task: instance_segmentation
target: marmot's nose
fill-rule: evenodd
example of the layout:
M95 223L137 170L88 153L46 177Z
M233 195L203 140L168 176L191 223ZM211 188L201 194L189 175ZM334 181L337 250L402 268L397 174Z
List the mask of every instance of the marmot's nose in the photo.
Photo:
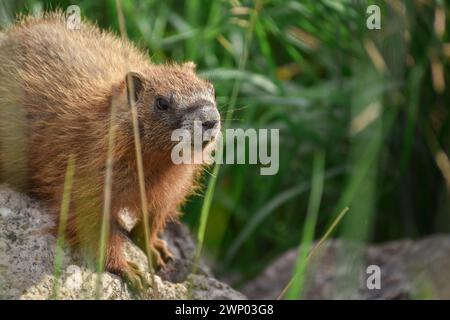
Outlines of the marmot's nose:
M204 130L212 129L216 127L218 123L218 121L216 120L208 120L210 121L206 121L202 122L202 126Z
M220 129L220 115L217 109L215 102L207 100L201 100L197 101L187 108L187 111L184 115L184 121L192 123L193 127L197 128L204 132L211 130L215 133Z

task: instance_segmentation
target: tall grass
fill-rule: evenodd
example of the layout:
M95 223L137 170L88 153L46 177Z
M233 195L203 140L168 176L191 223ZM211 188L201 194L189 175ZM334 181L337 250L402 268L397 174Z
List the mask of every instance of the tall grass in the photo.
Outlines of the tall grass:
M293 283L287 295L287 298L294 299L300 298L302 293L305 272L307 264L307 257L309 249L314 239L314 232L319 212L320 204L323 190L324 178L325 156L322 151L318 151L314 159L312 178L312 186L309 201L306 221L304 225L302 239L299 247L299 251L295 268L295 272L298 276Z
M294 270L293 274L291 278L287 284L278 296L277 300L283 299L288 292L291 291L291 287L294 283L298 282L296 291L290 296L295 299L301 297L302 290L304 290L304 280L305 276L306 268L308 264L312 258L329 238L349 210L346 206L337 216L328 229L325 233L309 252L305 258L302 252L299 249L299 255Z
M64 187L63 196L61 203L61 208L59 216L59 220L57 232L57 239L55 251L54 266L54 275L55 279L53 289L52 296L55 300L58 298L59 288L59 281L61 274L62 260L65 243L65 237L68 215L69 217L69 210L71 199L71 192L73 184L75 172L75 158L72 156L70 156L67 165Z
M142 148L140 138L138 117L134 94L132 94L129 99L130 103L131 117L132 118L133 130L138 176L139 189L140 193L142 215L142 219L144 226L144 230L145 252L147 257L148 269L151 274L152 289L156 298L159 298L159 291L154 277L154 273L150 243L150 234L149 213L147 201L147 195L145 187L145 181L142 154ZM127 35L125 27L125 20L121 5L121 0L116 0L116 6L122 38L127 41ZM126 80L130 92L135 92L132 79L128 76Z
M220 163L216 163L214 166L209 183L207 188L200 215L200 224L197 233L197 240L196 253L194 259L194 269L198 265L204 240L207 223L215 189L220 167ZM245 70L248 57L248 52L253 36L254 28L258 14L262 6L262 1L256 1L250 17L248 29L246 30L244 43L239 61L239 71ZM226 130L230 125L232 116L234 114L241 84L242 79L238 78L234 83L227 112L227 117L224 122L223 130ZM222 158L223 149L216 150L219 154L218 158Z

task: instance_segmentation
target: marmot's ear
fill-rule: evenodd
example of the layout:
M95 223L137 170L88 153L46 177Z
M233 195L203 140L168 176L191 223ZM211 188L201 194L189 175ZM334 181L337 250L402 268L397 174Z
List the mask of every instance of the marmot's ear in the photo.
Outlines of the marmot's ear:
M183 62L182 67L190 71L195 72L196 68L196 64L194 62L190 61L184 63Z
M144 78L141 74L134 72L128 72L126 75L125 80L127 91L128 102L131 106L131 98L135 98L134 99L135 102L139 100L141 96L143 89Z

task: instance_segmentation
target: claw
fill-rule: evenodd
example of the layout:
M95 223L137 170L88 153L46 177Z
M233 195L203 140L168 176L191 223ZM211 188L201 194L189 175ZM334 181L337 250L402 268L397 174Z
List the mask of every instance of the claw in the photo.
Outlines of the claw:
M136 264L132 262L127 262L127 266L122 272L122 276L131 288L131 289L135 291L140 292L144 290L149 287L149 285L144 272L142 272Z
M151 247L152 262L155 268L160 269L160 268L164 268L166 263L165 262L162 257L159 250L158 251L155 247Z
M155 247L160 253L163 258L166 262L170 260L174 260L174 257L170 250L168 248L166 241L165 241L161 239L157 239L157 240L155 243Z

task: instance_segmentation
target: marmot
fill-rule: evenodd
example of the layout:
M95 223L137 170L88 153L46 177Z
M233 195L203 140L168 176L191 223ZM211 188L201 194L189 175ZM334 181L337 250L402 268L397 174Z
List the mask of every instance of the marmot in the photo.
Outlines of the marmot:
M122 249L125 233L118 223L118 212L126 207L140 222L134 230L142 230L141 208L136 155L130 106L130 94L136 102L150 224L150 246L156 267L163 265L171 256L164 241L159 238L167 220L177 218L178 207L195 188L197 178L204 166L200 164L174 164L171 160L171 151L175 143L171 138L172 130L179 128L193 129L194 120L201 121L203 129L220 130L220 117L216 104L213 84L195 75L195 63L157 65L150 62L148 54L110 32L102 31L94 24L83 21L79 29L67 29L64 13L54 11L39 18L23 17L1 35L0 58L0 176L3 181L23 187L27 192L48 204L53 212L60 213L66 171L69 157L74 158L75 168L67 226L67 240L83 252L95 257L98 253L101 225L107 154L112 100L118 101L115 122L117 126L115 147L112 152L113 156L112 195L109 238L106 245L105 269L122 276L136 285L140 282L138 271L123 255ZM132 85L126 80L132 78Z

